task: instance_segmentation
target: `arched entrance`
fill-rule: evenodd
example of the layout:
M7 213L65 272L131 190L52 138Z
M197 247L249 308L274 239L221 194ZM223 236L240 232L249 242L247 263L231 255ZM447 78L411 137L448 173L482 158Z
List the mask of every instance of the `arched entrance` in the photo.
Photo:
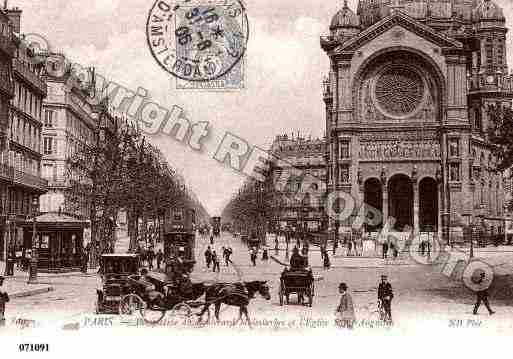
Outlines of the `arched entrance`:
M382 204L383 202L382 183L376 178L371 178L366 180L364 184L364 203L366 207L366 218L368 218L368 221L366 225L366 231L371 232L377 231L377 229L382 227L382 221L377 224L377 220L374 216L374 211L369 211L368 208L371 207L377 210L381 213L383 212Z
M402 231L405 226L413 227L413 186L409 177L403 174L399 174L391 177L388 183L389 209L389 216L395 218L396 221L393 229Z
M427 177L420 181L419 186L419 219L420 231L430 231L428 230L436 231L438 224L438 184L433 178Z

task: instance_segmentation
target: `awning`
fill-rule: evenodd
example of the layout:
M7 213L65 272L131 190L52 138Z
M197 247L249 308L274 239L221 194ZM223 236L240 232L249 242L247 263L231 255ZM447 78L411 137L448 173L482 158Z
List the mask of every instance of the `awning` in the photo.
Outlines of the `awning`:
M36 217L36 226L40 228L49 229L83 229L89 227L89 221L83 220L71 214L65 213L52 212L48 212L40 215ZM26 220L20 225L23 227L33 227L33 220Z

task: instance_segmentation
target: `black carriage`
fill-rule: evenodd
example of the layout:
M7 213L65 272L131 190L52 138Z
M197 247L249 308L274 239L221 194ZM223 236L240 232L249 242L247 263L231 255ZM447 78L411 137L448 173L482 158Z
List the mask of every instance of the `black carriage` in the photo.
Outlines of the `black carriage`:
M132 289L132 292L123 297L121 301L120 308L121 314L130 315L139 312L146 323L157 324L165 315L167 311L171 311L174 315L191 316L193 309L202 307L206 303L195 300L204 294L206 286L202 283L191 284L190 293L184 292L180 285L169 276L164 273L151 272L143 277L139 275L133 275L128 278Z
M284 303L289 304L289 298L290 294L296 294L298 298L298 303L303 304L305 295L308 299L308 305L311 307L313 303L313 299L315 290L314 285L314 280L312 271L308 269L295 269L293 270L285 269L281 276L280 280L279 297L280 305L283 305Z
M99 274L101 278L101 284L97 290L96 313L101 314L107 313L110 314L120 314L120 305L122 298L133 291L132 284L128 277L137 274L140 266L140 257L136 254L105 254L101 256Z

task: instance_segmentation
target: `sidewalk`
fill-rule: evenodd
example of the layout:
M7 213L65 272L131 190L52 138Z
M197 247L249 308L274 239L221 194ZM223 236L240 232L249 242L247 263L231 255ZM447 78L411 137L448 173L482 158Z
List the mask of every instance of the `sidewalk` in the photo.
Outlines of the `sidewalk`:
M10 298L18 298L36 295L53 291L54 287L47 284L28 284L28 273L15 268L14 271L14 276L6 276L2 289L8 292ZM38 281L42 281L42 279L55 278L78 277L85 277L94 276L98 273L96 269L91 269L86 273L77 272L65 273L38 273ZM5 267L5 262L0 262L0 275L4 275Z

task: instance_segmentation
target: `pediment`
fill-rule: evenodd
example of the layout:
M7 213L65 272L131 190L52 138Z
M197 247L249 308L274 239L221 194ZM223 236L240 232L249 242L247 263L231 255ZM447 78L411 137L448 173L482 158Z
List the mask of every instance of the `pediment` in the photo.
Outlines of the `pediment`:
M335 54L345 52L351 52L357 50L374 39L395 27L399 26L441 47L459 49L463 48L463 44L460 42L437 32L429 26L425 25L403 13L396 11L396 12L385 18L363 31L355 37L338 46L334 51Z

